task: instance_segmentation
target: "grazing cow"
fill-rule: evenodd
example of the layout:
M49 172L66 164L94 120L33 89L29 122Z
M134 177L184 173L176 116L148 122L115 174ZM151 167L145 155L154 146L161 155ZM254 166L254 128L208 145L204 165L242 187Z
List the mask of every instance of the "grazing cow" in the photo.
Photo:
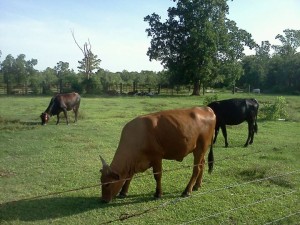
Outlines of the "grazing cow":
M110 202L118 193L122 197L126 197L132 177L135 173L142 172L152 167L155 180L156 180L156 191L154 197L160 198L162 194L161 180L162 174L162 159L182 161L184 157L191 153L194 155L194 164L192 176L188 184L182 194L182 196L189 196L193 190L197 190L201 185L205 162L204 158L210 144L210 151L208 157L209 172L211 172L213 167L213 154L212 143L216 119L215 115L211 109L207 107L196 107L194 108L163 111L138 117L127 123L123 129L117 150L110 166L105 161L100 155L102 163L101 175L102 197L103 202Z
M41 115L42 125L46 125L52 115L57 115L57 125L59 122L59 114L64 111L64 115L66 119L67 124L69 124L68 118L67 111L73 110L75 114L75 123L77 120L78 110L80 105L80 101L81 97L78 93L72 92L74 93L59 94L55 95L51 100L48 107Z
M248 144L253 144L254 132L257 133L258 128L257 125L257 116L259 105L256 99L228 99L227 100L217 101L208 104L209 107L212 108L215 113L217 120L215 131L214 144L217 138L220 126L221 127L223 135L225 139L225 147L228 147L226 125L237 125L247 120L248 126L248 137L244 147L248 147Z

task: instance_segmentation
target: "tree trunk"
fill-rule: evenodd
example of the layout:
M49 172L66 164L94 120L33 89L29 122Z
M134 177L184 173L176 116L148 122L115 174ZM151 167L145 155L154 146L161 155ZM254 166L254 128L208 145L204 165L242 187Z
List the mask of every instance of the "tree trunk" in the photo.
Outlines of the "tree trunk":
M194 95L199 96L200 94L200 80L196 80L195 82L194 80L193 89L192 95Z

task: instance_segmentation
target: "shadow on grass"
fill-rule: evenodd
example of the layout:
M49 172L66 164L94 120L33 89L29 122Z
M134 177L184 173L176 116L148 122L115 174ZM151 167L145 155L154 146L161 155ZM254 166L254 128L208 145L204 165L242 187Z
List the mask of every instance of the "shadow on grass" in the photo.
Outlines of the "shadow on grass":
M121 206L141 202L151 201L154 199L147 196L131 196L130 198L126 198L126 201L115 200L110 203L105 203L101 201L99 197L56 197L40 199L26 200L8 203L4 203L3 205L0 205L0 223L4 221L8 222L11 221L25 221L29 222L66 217L78 214L89 211L95 209L101 209Z
M41 122L35 121L31 121L25 122L21 121L18 119L6 119L0 116L0 130L14 131L19 130L29 130L34 129L38 127L38 125L41 125Z

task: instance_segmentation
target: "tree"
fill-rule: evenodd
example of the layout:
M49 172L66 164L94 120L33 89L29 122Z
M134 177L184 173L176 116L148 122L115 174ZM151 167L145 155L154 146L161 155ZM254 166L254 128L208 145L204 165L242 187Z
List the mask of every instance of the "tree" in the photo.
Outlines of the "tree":
M290 56L296 54L297 50L300 46L300 30L285 29L283 32L284 32L284 35L279 34L275 37L281 42L281 45L274 45L272 46L275 51L275 54L278 54L282 56Z
M246 31L238 29L233 21L226 19L226 15L230 11L226 0L174 0L178 6L168 8L168 19L163 23L160 16L154 13L145 17L143 20L149 23L150 28L146 29L148 36L152 38L147 54L151 60L156 60L161 61L162 65L170 72L172 83L188 83L192 82L194 84L193 95L199 95L199 81L205 85L217 77L218 73L225 64L231 63L234 69L230 74L240 73L241 69L235 62L243 56L244 45L248 45L253 48L254 42L251 37Z
M260 47L258 44L255 48L256 54L254 55L246 56L242 59L242 63L244 74L238 82L240 85L247 86L249 85L254 88L261 88L265 87L265 83L269 68L269 64L271 56L270 54L271 44L267 41L262 41Z
M1 67L4 78L4 83L6 84L7 94L12 94L12 85L16 82L15 71L16 73L15 62L16 61L15 59L10 53L1 64Z
M271 71L268 75L268 81L273 82L278 91L287 91L289 92L294 90L296 91L300 91L299 86L299 52L297 52L300 46L300 30L284 29L284 35L279 34L275 37L281 42L281 45L274 45L272 46L275 51L275 53L271 61L270 68Z
M217 77L215 78L218 82L218 76L224 77L223 82L228 86L235 86L236 81L242 76L243 72L242 64L240 63L241 59L245 56L244 51L244 46L248 46L251 49L257 46L249 33L243 29L239 29L234 21L225 18L225 25L226 29L224 37L225 39L220 43L220 47L219 54L216 67L217 67ZM232 92L234 93L235 88Z
M78 61L80 65L79 66L78 68L85 74L87 79L91 79L90 78L94 70L97 70L101 68L99 66L101 61L102 60L98 59L98 56L93 54L91 49L91 45L90 41L84 43L83 47L82 49L76 40L75 36L74 31L71 31L72 33L73 38L76 44L83 54L84 56L85 57L81 60L83 61Z
M25 58L26 58L25 54L22 54L18 55L15 61L15 72L16 80L18 84L23 86L25 94L29 93L28 92L28 88L30 79L31 75L32 77L36 71L34 68L38 61L35 59L27 60L27 62Z
M79 72L81 72L85 74L87 79L90 79L91 76L94 72L95 71L100 69L100 64L101 60L97 58L99 57L98 56L93 54L90 50L88 53L88 60L84 58L80 61L78 61L79 65L77 68L79 69ZM88 61L88 63L86 62Z
M90 81L90 79L92 75L94 72L95 71L100 69L100 64L101 60L100 59L99 60L97 55L95 55L92 53L90 41L84 43L83 47L82 49L76 40L75 36L74 31L71 31L73 38L76 44L83 54L84 56L85 57L81 60L83 61L78 61L79 64L78 68L85 76L84 84L85 84L87 93L92 93L92 91L93 81Z
M45 94L52 94L51 88L52 86L56 86L58 84L58 80L57 73L54 68L47 67L41 74L42 78L42 93Z
M54 71L55 69L56 73L58 80L58 86L59 90L58 88L59 93L62 93L63 91L63 84L66 77L70 71L69 67L69 63L67 62L65 62L59 61L55 67L54 66Z

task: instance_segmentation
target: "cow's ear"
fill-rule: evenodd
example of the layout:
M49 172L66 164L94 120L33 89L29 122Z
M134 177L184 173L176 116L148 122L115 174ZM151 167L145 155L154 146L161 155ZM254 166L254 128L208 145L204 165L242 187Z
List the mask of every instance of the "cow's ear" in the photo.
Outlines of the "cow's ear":
M111 172L111 170L109 166L108 165L104 165L102 168L101 170L100 168L100 172L105 175L112 173Z

